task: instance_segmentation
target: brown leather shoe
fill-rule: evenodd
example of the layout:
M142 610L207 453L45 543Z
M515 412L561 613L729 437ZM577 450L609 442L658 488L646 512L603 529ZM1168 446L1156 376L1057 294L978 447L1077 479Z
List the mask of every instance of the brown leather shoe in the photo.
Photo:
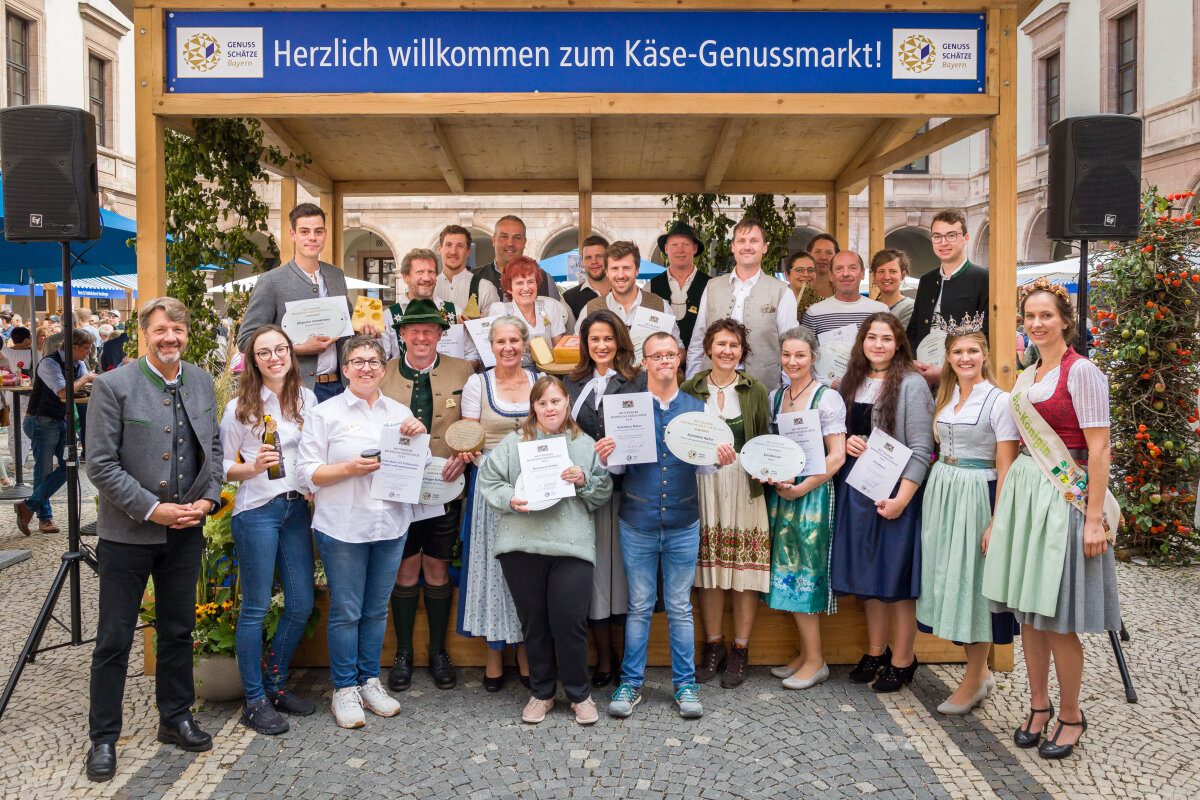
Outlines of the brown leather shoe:
M735 688L739 686L745 681L748 664L748 647L742 648L733 643L728 661L728 665L722 677L721 686L727 689Z
M16 514L18 528L24 535L29 536L31 535L29 524L34 515L22 501L17 501L14 505L14 510Z
M54 522L52 518L47 518L40 521L39 527L39 531L45 533L59 533L60 529Z
M695 682L704 683L709 681L725 666L727 658L726 648L722 639L715 642L704 642L701 658L695 669Z

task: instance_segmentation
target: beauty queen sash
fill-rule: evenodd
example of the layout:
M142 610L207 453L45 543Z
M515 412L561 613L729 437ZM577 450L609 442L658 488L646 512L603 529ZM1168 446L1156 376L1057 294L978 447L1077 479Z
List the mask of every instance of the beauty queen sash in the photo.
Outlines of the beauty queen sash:
M1011 393L1011 413L1023 436L1025 445L1033 460L1045 477L1068 503L1086 515L1088 479L1086 470L1079 466L1062 440L1026 397L1026 393L1035 382L1036 369L1028 368L1018 376ZM1112 542L1121 517L1119 503L1106 486L1102 512L1102 521L1108 539Z

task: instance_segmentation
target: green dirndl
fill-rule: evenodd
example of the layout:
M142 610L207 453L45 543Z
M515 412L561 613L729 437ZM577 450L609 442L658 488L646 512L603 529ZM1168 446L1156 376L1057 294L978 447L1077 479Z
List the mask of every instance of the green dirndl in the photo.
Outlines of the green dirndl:
M836 611L836 602L831 589L829 574L834 497L829 481L797 500L785 500L769 488L767 492L767 506L771 532L771 564L770 587L765 599L769 607L779 610L804 613L832 613Z

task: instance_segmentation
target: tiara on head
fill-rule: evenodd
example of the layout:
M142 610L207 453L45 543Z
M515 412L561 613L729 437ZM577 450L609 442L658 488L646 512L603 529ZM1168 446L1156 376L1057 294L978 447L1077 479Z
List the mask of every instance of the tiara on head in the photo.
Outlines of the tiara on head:
M948 339L968 333L982 332L985 316L983 312L978 312L973 315L965 313L961 319L956 321L953 316L945 318L936 312L934 316L934 327L946 332Z
M1018 298L1018 308L1022 307L1030 294L1039 291L1047 291L1057 296L1065 302L1070 303L1070 294L1066 288L1059 284L1051 283L1044 275L1036 279L1031 283L1019 287Z

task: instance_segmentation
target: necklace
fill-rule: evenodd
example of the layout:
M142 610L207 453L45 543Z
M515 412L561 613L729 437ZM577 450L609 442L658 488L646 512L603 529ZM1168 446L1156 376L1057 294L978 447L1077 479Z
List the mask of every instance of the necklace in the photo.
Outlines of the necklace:
M809 381L799 392L794 395L792 394L790 385L786 391L786 395L789 402L789 406L794 406L797 401L808 389L815 381L815 378L810 377Z
M733 380L728 383L723 385L719 385L711 382L711 372L710 375L710 382L713 387L719 390L723 390L731 386L737 382L737 377L736 372Z
M890 367L891 366L880 369L869 368L869 372L873 374L882 374L887 372Z

